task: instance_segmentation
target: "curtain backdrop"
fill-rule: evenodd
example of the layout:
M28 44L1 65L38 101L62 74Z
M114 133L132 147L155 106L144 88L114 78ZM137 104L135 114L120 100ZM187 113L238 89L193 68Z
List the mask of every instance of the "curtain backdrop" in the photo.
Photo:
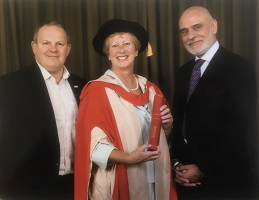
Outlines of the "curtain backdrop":
M185 50L182 44L178 29L178 22L180 14L189 6L198 5L207 7L218 22L218 39L221 44L227 48L241 55L251 62L255 68L257 79L259 78L259 7L258 0L0 0L0 76L7 73L18 70L31 64L34 59L30 44L33 37L34 31L40 22L53 19L58 21L65 25L70 34L72 45L72 50L67 60L66 65L70 71L89 80L98 78L101 75L109 68L109 63L105 58L101 58L94 50L92 46L92 39L96 33L101 24L113 18L118 18L135 21L141 24L148 30L149 36L149 40L152 46L154 55L148 58L143 54L139 55L136 61L135 69L136 73L144 76L159 86L166 96L171 105L174 92L173 88L175 72L181 65L193 57Z
M199 5L207 7L218 21L219 28L218 35L218 39L221 44L227 48L241 55L250 61L256 67L258 78L259 76L259 60L256 55L259 55L259 30L258 25L259 19L258 10L259 6L257 0L144 0L0 0L0 75L15 71L32 63L34 59L30 44L35 29L40 22L52 19L54 19L64 24L70 33L72 45L72 50L67 60L66 65L70 71L89 80L99 77L109 67L109 63L105 58L101 58L92 48L92 39L96 33L101 24L110 19L114 18L118 18L130 20L138 22L144 26L149 32L149 39L152 46L154 55L148 58L142 53L136 60L135 72L144 76L158 85L166 95L170 103L173 96L173 89L175 70L192 57L189 54L184 48L181 41L178 30L178 20L180 15L183 10L190 6Z

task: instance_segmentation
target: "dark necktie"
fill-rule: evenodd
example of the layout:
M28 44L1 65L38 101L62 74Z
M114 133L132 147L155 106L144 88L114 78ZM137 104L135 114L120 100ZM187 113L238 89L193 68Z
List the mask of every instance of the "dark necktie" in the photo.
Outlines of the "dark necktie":
M188 102L198 82L201 76L201 72L200 68L203 64L205 61L206 60L199 59L197 61L196 59L195 65L194 65L190 81L188 93L186 103ZM185 142L187 143L186 128L186 112L184 115L182 131L183 137L185 138Z
M201 75L201 71L200 68L205 61L206 60L200 59L198 59L195 63L192 73L190 81L188 94L187 99L186 103L187 102L188 102L197 84L199 80Z

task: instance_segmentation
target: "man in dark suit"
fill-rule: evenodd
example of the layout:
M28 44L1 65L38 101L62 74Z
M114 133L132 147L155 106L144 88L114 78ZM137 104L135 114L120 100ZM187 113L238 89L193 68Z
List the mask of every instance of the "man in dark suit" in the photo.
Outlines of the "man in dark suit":
M172 111L174 120L173 125L173 137L171 145L171 154L174 160L174 167L175 177L179 199L215 200L250 199L254 198L253 188L255 185L251 159L254 152L255 147L251 142L256 140L255 135L256 123L255 119L256 111L256 91L255 76L252 68L246 60L220 46L216 38L217 28L217 21L213 19L208 10L202 7L195 6L184 11L179 20L179 27L184 46L195 58L184 65L179 69L176 76L174 96ZM203 63L199 66L194 67L195 63L197 59L204 59ZM197 84L195 87L195 80Z
M64 27L58 23L53 21L39 27L35 33L34 38L31 44L35 57L35 63L31 66L23 69L17 72L10 73L0 78L0 199L31 199L35 200L40 199L73 199L73 171L74 157L75 127L80 93L82 88L86 82L81 78L68 72L64 64L71 48L68 35Z

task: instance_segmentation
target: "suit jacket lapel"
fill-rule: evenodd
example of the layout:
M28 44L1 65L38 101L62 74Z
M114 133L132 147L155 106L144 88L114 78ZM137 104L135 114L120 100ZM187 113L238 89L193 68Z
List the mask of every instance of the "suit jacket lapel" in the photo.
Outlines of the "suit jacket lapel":
M211 60L209 64L204 72L197 85L190 99L190 101L192 97L197 95L198 92L204 87L206 87L207 83L205 82L212 80L214 79L212 77L218 73L216 71L220 70L219 66L221 66L220 62L225 59L220 58L223 56L224 52L223 47L220 46L219 48ZM187 90L188 92L188 89Z
M211 74L215 73L215 70L218 70L221 65L221 63L224 59L222 58L223 48L222 49L221 45L211 60L204 73L200 80L206 79L206 77L211 75Z
M76 99L78 106L79 104L79 100L80 102L79 98L81 91L82 88L81 87L75 79L74 75L72 74L71 73L68 79L68 81L73 92Z
M30 106L28 106L28 112L35 113L35 116L37 116L39 121L41 121L48 125L44 128L45 132L39 131L39 133L46 134L50 134L48 135L43 135L49 137L58 148L57 149L59 148L58 135L59 134L54 134L52 133L57 133L57 129L54 112L46 85L44 79L40 70L36 62L30 67L28 67L24 69L26 72L22 74L22 79L23 83L22 85L23 93L26 97L25 99L28 97L27 101ZM36 130L40 128L41 129L42 127L34 127L35 129ZM56 156L59 158L59 155Z

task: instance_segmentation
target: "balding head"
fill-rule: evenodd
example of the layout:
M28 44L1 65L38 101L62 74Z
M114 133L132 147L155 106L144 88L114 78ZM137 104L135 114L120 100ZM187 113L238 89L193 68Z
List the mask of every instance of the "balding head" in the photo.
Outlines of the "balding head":
M214 44L216 40L217 26L217 21L214 19L212 17L208 10L206 8L198 6L194 6L185 10L182 14L179 21L179 27L183 42L186 48L191 54L196 55L201 57L201 56L205 54L210 47Z
M187 18L191 18L195 16L199 16L199 17L204 19L205 20L212 21L213 19L213 18L210 13L206 8L198 6L195 6L191 7L185 10L182 14L179 21L179 27L182 19L183 20Z

